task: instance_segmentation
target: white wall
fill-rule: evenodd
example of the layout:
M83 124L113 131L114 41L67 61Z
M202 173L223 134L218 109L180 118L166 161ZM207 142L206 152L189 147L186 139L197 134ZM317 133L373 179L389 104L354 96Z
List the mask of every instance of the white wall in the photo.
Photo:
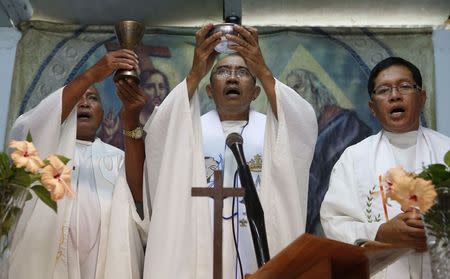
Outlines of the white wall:
M437 130L442 133L450 137L450 30L441 29L433 31L433 39L435 58L436 90L436 114Z
M4 143L6 132L6 126L8 111L11 88L12 76L13 72L15 55L16 51L16 46L21 36L20 32L12 28L6 27L0 27L0 150L4 150Z

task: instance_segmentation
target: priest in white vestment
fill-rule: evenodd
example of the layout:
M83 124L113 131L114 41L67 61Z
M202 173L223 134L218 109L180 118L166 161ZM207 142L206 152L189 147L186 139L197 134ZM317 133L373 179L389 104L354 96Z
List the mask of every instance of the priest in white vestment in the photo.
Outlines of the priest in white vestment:
M137 182L128 168L138 168L127 161L127 155L117 148L104 143L95 136L103 117L103 109L98 91L93 87L94 83L101 81L118 68L132 69L137 67L137 56L132 52L125 49L107 54L92 67L65 86L44 99L34 108L17 119L10 133L12 139L24 140L28 132L32 133L33 141L42 158L46 157L50 154L61 154L71 159L69 165L73 170L71 180L71 190L75 193L73 197L66 197L58 202L58 209L56 213L35 197L26 203L23 213L14 235L9 262L9 278L14 279L65 279L141 278L143 266L143 248L139 228L142 222L136 211L134 201L127 180L132 190L142 186L142 174L136 173L140 180L140 185L130 185ZM124 102L124 114L135 114L129 111ZM130 138L130 150L136 140ZM125 220L122 216L132 216Z
M275 79L266 64L259 47L257 29L238 26L233 27L239 36L226 35L228 39L237 44L229 47L237 53L219 60L212 68L217 53L213 49L220 40L221 33L206 36L213 27L210 23L196 33L196 44L192 68L188 75L168 96L152 115L144 128L147 133L145 146L146 150L147 190L151 200L152 215L149 229L144 271L144 278L189 278L194 279L213 278L213 201L207 197L191 197L191 187L213 187L213 170L224 171L224 187L240 187L239 179L235 179L237 166L235 159L224 143L228 133L236 132L242 134L244 151L253 176L264 212L270 256L274 256L305 231L309 169L317 136L317 124L313 108L292 89ZM242 278L243 275L257 271L256 259L242 198L228 198L224 200L223 219L223 278ZM211 69L210 83L207 87L208 96L214 100L216 108L200 118L198 97L196 91L200 81ZM269 101L266 116L250 109L250 104L260 94L260 87L256 85L256 78L260 81Z
M370 74L368 88L370 96L369 106L375 116L380 122L383 128L378 134L371 136L357 144L347 148L333 168L329 188L321 208L321 219L325 234L330 238L353 244L357 239L373 240L397 244L412 248L415 252L404 256L375 275L374 278L383 278L402 279L431 278L430 262L426 247L424 227L420 215L409 209L404 212L396 202L390 202L387 210L388 220L386 220L379 190L379 175L384 175L386 171L395 166L402 166L406 171L419 173L424 166L433 163L442 163L444 155L450 148L450 138L420 125L420 116L426 100L426 92L422 88L422 78L419 70L410 62L398 57L390 57L377 64Z

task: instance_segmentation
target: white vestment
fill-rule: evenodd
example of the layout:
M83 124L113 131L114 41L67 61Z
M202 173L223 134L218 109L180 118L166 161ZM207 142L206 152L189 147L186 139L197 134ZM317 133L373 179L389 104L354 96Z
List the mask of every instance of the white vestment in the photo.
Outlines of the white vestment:
M77 198L66 197L58 201L58 210L57 214L35 197L26 203L13 238L10 261L9 278L19 279L26 278L82 279L81 272L95 269L95 279L112 278L140 278L143 262L143 249L137 226L141 221L136 212L134 203L125 178L124 163L124 155L122 151L97 139L92 144L88 151L82 154L79 145L76 149L76 131L77 115L75 107L63 124L60 123L62 108L62 88L47 97L37 106L17 119L10 133L10 138L24 140L29 130L41 158L45 158L51 154L60 154L72 159L67 166L74 169L72 176L72 191L84 197L85 187L95 189L96 195L90 202L76 200ZM93 252L96 263L94 267L83 264L80 271L80 258L92 258L92 252L83 249L92 243L97 251ZM79 220L88 213L79 207L88 204L100 210L87 219ZM88 237L99 238L89 241L85 245L80 242L84 234ZM98 236L96 231L86 230L90 223L99 227ZM93 166L93 171L85 168L86 163ZM80 168L84 176L79 177ZM78 242L82 251L78 251ZM95 220L96 213L100 220ZM80 193L78 187L83 187Z
M152 213L149 229L144 271L144 278L185 278L200 279L212 277L212 241L213 237L209 197L191 197L191 187L207 187L202 137L202 131L198 98L195 94L189 102L185 80L172 91L146 124L146 168L148 180L147 189L151 199ZM305 231L309 169L317 136L317 124L313 108L293 90L276 80L277 108L277 120L269 107L265 126L260 190L259 195L264 211L269 248L272 257ZM222 145L225 137L222 133Z
M260 187L264 141L266 119L265 115L252 110L249 112L249 121L225 121L221 122L217 110L212 110L201 117L203 135L203 149L206 166L208 187L214 187L214 180L212 169L223 170L223 187L240 187L240 183L237 172L237 163L230 149L226 146L225 141L226 137L231 133L239 133L243 138L243 148L246 160L251 170L256 189L260 192ZM223 223L222 227L223 231L223 278L233 278L240 279L240 269L235 247L238 245L239 249L239 256L242 267L243 273L254 272L257 268L257 263L243 198L227 198L224 201L222 216ZM214 202L210 199L210 207L211 217L213 217ZM211 219L212 223L215 221Z
M334 167L331 175L329 189L321 206L321 221L326 237L353 244L358 239L374 240L380 225L386 222L380 194L373 194L379 191L379 175L385 174L387 170L397 165L399 161L393 155L397 152L388 140L386 133L382 131L372 136L355 145L348 147ZM417 138L415 148L415 159L413 171L417 173L425 166L432 163L442 163L444 155L450 148L450 139L428 128L420 127L417 132ZM376 274L375 278L431 278L428 254L413 253L402 257L384 270ZM401 213L401 208L397 202L389 202L388 215L391 219Z

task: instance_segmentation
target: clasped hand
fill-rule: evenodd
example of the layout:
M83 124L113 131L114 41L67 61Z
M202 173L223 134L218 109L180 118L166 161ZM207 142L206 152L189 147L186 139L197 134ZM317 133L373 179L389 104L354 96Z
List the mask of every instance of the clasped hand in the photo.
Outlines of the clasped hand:
M403 246L412 248L419 252L422 252L427 250L425 233L423 220L417 210L411 208L405 212L397 215L394 218L383 224L379 228L375 240L383 242L397 244Z

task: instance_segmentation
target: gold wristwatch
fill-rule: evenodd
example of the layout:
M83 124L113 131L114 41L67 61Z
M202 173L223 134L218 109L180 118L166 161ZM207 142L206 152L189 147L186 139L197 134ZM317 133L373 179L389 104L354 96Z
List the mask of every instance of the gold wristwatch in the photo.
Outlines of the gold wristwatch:
M142 127L143 126L139 126L132 130L127 130L123 129L123 134L128 137L135 139L141 139L144 135L145 133Z

